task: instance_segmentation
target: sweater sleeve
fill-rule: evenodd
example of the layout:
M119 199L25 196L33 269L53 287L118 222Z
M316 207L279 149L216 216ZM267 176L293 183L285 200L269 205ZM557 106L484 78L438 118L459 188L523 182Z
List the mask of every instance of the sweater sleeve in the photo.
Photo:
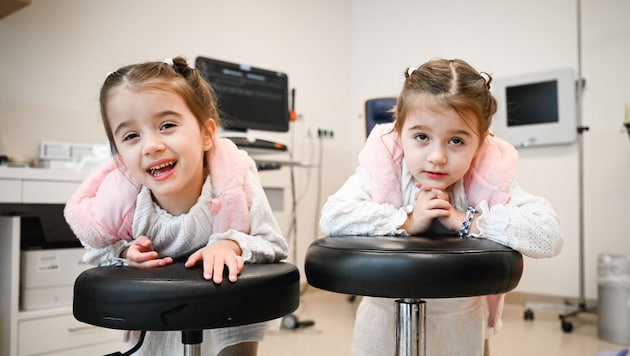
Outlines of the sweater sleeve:
M472 236L493 240L507 246L529 257L540 258L553 257L559 253L563 245L563 241L559 221L555 211L547 200L524 191L515 182L510 191L511 199L509 203L496 205L489 208L487 202L483 201L479 204L478 209L481 213L476 223L481 232Z
M131 242L126 240L120 240L109 245L102 247L94 247L84 243L85 252L81 260L85 263L96 266L127 266L127 260L119 256L123 250L129 246Z
M224 232L215 233L209 238L209 243L222 239L228 239L236 241L241 246L243 259L248 263L266 263L277 262L288 257L288 245L273 214L271 207L267 199L256 172L250 172L247 181L251 196L251 206L249 211L251 219L251 228L249 234L234 229L230 229Z
M327 236L360 235L369 236L390 235L406 235L405 231L399 228L404 224L411 207L398 208L390 204L374 202L372 198L372 180L367 170L360 165L353 175L349 177L341 188L327 199L321 211L320 226L321 232Z

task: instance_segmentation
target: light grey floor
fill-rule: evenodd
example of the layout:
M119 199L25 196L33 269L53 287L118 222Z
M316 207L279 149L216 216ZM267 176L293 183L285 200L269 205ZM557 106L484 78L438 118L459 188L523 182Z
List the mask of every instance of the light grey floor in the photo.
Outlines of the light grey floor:
M524 307L520 304L506 304L503 315L503 330L490 341L490 351L492 356L593 356L602 351L619 351L629 346L613 344L597 338L597 320L595 314L580 314L579 318L573 319L574 329L572 333L566 333L561 330L557 310L535 310L535 320L526 322L523 318ZM278 327L271 330L260 345L258 356L351 356L350 346L354 316L359 300L350 303L347 296L319 290L309 287L302 296L300 306L295 313L300 320L314 320L315 326L293 330L283 330Z

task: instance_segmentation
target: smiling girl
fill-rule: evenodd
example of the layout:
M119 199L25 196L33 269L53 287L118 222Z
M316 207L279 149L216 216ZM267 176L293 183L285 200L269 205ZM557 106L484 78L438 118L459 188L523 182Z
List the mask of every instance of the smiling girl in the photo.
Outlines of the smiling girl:
M551 257L559 253L563 243L556 213L545 199L530 194L521 189L514 180L518 155L512 146L489 133L490 122L496 110L496 101L490 92L491 75L478 72L467 63L457 59L437 59L405 71L405 82L394 109L394 124L377 125L372 131L359 156L359 166L356 171L335 194L329 197L322 210L320 228L326 236L365 235L378 236L387 235L404 237L419 234L455 234L462 238L486 238L508 246L527 256L536 258ZM437 299L427 300L427 355L484 355L484 339L499 330L503 297ZM393 355L395 349L395 312L393 300L364 296L357 312L353 340L353 352L357 355Z
M67 204L65 211L66 220L86 248L84 262L97 265L126 265L139 268L154 268L170 264L176 259L185 259L187 268L202 262L204 278L223 284L224 267L228 270L229 281L235 282L245 263L267 263L279 261L287 257L287 246L264 193L253 161L228 140L217 137L215 133L219 117L213 91L196 70L189 67L183 58L178 57L161 62L149 62L125 66L107 75L100 94L102 121L115 157L85 180ZM265 323L204 331L202 349L203 355L256 355L258 342L264 337L265 327ZM139 353L143 355L173 355L181 352L181 334L177 332L148 332Z

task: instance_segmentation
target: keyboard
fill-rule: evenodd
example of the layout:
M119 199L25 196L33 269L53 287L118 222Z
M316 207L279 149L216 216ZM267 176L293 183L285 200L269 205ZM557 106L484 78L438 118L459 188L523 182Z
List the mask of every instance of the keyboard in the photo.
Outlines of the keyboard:
M246 137L227 137L231 140L240 148L247 149L268 150L283 151L287 151L287 146L283 144L277 142L266 140L260 139L256 139L252 141Z

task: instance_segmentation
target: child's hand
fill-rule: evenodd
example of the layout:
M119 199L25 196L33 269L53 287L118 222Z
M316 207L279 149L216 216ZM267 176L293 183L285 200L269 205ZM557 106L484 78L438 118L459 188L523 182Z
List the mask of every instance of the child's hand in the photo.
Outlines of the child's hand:
M462 211L456 209L449 203L448 214L439 218L439 222L446 228L451 231L458 232L462 225L466 217L466 213ZM440 199L449 202L449 195L444 191L433 189L435 195L435 199ZM478 228L477 230L471 222L471 227L469 232L478 232Z
M158 253L153 250L151 240L145 236L140 236L132 242L130 246L121 252L121 257L127 259L129 266L137 268L151 268L164 266L173 262L172 257L158 258Z
M432 220L436 218L447 218L452 207L448 200L448 195L446 195L446 199L444 199L441 193L445 193L435 189L422 189L422 187L416 197L416 204L413 211L408 216L407 220L402 228L406 230L408 234L412 235L427 231L431 225Z
M431 191L434 193L435 199L442 200L446 201L448 203L447 214L440 217L438 219L442 226L451 231L457 232L461 226L465 217L465 212L458 211L455 207L450 204L449 196L448 193L442 190L432 189Z
M203 259L203 273L206 280L212 280L218 284L222 283L223 277L224 266L228 267L230 281L234 283L244 266L244 261L241 255L242 251L239 245L235 241L229 240L218 240L194 252L188 259L185 264L186 267L191 267Z

